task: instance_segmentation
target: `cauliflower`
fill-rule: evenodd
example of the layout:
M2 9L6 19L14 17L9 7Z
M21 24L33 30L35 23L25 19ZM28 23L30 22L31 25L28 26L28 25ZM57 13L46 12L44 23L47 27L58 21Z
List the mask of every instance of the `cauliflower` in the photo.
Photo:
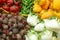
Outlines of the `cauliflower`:
M28 36L26 34L25 36L26 40L29 40Z
M49 29L54 29L52 30L56 29L54 30L59 29L60 29L60 25L58 21L54 19L50 20L44 20L46 28Z
M47 30L47 32L46 30L42 36L41 34L41 40L52 40L53 39L52 34L52 32Z
M43 31L44 29L44 24L42 23L40 23L38 24L34 27L35 32L36 31Z
M38 36L34 30L31 30L27 32L27 35L25 35L26 40L38 40Z
M27 20L28 23L33 26L37 25L39 22L38 16L29 14Z
M38 37L37 36L33 34L34 35L29 36L29 39L32 40L38 40Z

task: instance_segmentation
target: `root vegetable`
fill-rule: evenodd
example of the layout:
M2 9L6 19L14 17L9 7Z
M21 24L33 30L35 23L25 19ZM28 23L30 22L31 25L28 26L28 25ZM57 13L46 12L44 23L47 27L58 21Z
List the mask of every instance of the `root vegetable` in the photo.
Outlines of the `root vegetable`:
M13 32L14 34L18 33L18 29L17 28L13 28Z
M8 25L5 25L4 23L3 28L4 29L8 29Z

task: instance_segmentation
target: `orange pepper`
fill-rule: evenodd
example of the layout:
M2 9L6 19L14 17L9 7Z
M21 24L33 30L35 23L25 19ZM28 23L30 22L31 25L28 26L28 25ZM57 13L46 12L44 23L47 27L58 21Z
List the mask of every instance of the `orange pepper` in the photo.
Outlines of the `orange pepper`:
M48 9L49 5L50 5L50 1L48 0L45 1L47 2L43 5L42 6L43 9Z

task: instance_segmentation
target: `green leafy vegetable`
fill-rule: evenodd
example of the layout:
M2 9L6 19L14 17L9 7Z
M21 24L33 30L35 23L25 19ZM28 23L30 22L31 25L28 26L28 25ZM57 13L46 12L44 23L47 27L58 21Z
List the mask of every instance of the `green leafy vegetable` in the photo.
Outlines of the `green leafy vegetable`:
M35 0L22 0L22 8L20 14L30 14L28 13L32 12L33 2Z

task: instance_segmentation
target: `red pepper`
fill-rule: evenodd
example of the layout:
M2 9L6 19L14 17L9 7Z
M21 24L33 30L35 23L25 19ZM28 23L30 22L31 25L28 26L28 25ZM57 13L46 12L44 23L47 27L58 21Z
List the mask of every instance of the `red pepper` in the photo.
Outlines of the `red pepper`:
M7 0L7 5L11 6L13 4L14 0Z
M5 5L4 4L2 8L8 11L9 11L10 7L9 9L9 6Z
M3 3L3 0L0 0L0 4Z
M16 4L18 7L19 3L20 2L15 2L15 6Z
M0 0L0 8L2 6L3 2L3 0Z
M8 0L3 0L3 3L6 3L7 1Z
M19 6L14 5L10 7L10 12L14 12L15 13L19 12Z

